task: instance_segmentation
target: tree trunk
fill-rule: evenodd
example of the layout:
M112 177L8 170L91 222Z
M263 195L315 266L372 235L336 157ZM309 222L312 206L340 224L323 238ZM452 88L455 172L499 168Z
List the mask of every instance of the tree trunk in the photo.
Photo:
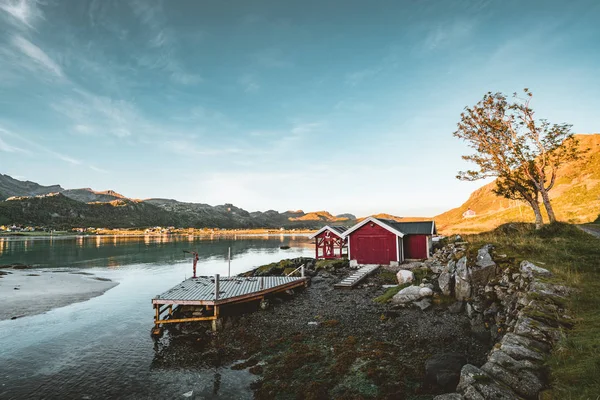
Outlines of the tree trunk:
M536 230L541 229L544 223L543 218L539 204L536 199L534 199L530 197L524 199L528 202L531 207L534 213L535 217L535 222Z
M548 215L549 220L550 224L556 222L556 218L549 198L547 190L543 189L539 192L541 192L543 203Z

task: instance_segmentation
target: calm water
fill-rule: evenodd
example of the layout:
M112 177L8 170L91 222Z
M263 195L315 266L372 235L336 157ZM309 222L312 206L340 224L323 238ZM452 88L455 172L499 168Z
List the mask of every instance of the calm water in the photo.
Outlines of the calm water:
M45 314L0 322L0 399L54 398L67 399L102 399L106 398L151 399L185 398L183 394L192 391L195 399L248 399L253 397L248 385L256 378L245 371L235 371L213 359L209 361L192 355L210 344L191 343L189 338L168 341L158 350L149 336L153 315L150 299L192 275L191 261L182 250L194 250L200 252L199 275L227 274L227 248L232 247L231 273L236 274L266 263L299 256L312 256L313 248L304 236L275 236L218 238L166 237L140 237L0 238L0 264L23 263L42 268L72 269L91 273L117 281L119 285L100 296L84 302L53 310ZM290 250L280 250L281 245L290 245Z

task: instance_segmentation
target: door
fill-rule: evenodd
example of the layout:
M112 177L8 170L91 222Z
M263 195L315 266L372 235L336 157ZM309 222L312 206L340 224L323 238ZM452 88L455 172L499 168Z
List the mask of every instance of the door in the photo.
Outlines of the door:
M357 253L357 262L360 264L389 264L390 261L389 250L387 243L387 238L384 236L369 236L367 237L359 237L357 242L358 246Z
M404 237L405 245L406 259L424 259L428 258L427 251L427 236L423 235L408 235Z

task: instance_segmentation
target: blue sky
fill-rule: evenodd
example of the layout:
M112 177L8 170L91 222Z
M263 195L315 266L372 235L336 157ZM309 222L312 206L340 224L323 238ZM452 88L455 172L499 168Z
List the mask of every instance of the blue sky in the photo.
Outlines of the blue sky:
M249 210L325 209L335 213L352 212L360 216L381 211L401 215L431 216L461 204L482 182L468 183L455 180L456 171L467 167L459 157L469 149L452 135L463 107L476 103L487 91L515 92L527 86L533 91L536 114L553 122L570 122L575 132L598 132L600 101L600 3L596 1L345 1L220 1L0 0L0 171L15 177L70 188L112 189L134 198L162 197L213 204L231 203Z

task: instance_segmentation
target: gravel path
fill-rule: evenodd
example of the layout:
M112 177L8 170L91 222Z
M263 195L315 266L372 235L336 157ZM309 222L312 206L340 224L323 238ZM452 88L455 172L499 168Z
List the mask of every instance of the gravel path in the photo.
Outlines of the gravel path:
M596 226L584 225L577 225L578 228L585 232L598 238L600 238L600 227Z

